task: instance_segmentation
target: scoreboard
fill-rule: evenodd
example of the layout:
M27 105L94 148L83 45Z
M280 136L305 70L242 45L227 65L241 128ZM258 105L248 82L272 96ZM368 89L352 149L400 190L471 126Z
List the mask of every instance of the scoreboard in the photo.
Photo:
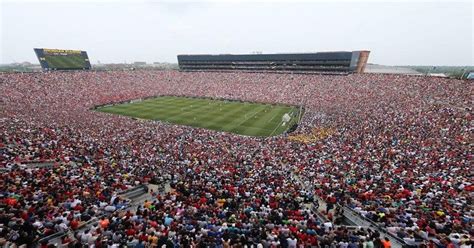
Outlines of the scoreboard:
M45 70L87 70L91 69L91 65L86 51L75 50L55 49L39 48L35 48L34 50L42 68Z

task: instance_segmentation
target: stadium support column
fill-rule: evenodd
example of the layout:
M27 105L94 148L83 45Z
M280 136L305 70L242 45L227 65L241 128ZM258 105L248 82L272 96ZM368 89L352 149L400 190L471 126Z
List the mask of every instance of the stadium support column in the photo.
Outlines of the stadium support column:
M356 69L356 73L362 73L366 70L365 69L368 59L370 52L371 51L360 51L359 56L357 63Z

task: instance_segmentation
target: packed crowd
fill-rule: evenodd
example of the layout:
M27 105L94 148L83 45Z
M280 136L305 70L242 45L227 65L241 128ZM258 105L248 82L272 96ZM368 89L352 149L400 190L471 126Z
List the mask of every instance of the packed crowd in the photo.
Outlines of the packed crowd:
M78 245L105 247L127 246L132 247L207 247L278 247L389 247L388 243L377 232L332 227L319 222L310 208L313 195L350 208L408 242L419 239L429 247L471 247L474 211L472 201L474 192L472 159L473 85L466 81L437 78L366 74L342 76L236 73L186 73L174 71L90 72L18 73L0 74L0 130L2 137L0 141L0 244L33 244L41 237L64 230L76 230L81 223L109 212L93 228L77 233ZM284 135L268 138L245 137L232 134L167 124L156 121L143 121L92 111L94 106L158 95L194 96L304 105L306 111L295 134L309 134L316 128L332 131L320 139L301 143ZM116 195L121 191L149 181L165 174L173 175L173 192L147 203L135 211L114 211L126 207L126 202ZM53 163L52 167L37 167L29 165L46 161Z

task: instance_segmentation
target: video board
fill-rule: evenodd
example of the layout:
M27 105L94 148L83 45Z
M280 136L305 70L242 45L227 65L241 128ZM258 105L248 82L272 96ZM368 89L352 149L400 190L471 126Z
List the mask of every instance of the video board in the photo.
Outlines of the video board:
M34 49L42 68L45 70L87 70L91 69L91 65L86 51L76 50L56 49L38 48Z

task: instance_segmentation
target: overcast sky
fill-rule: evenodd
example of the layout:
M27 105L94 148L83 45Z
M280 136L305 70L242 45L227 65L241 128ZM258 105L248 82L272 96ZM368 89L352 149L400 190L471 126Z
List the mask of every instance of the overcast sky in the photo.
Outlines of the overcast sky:
M182 2L118 1L96 2L92 1L70 2L13 1L0 0L1 16L0 63L21 62L26 61L38 63L32 48L36 47L87 50L92 63L97 63L145 61L150 62L176 62L176 54L215 53L249 53L257 50L266 53L331 51L338 50L371 50L369 62L390 65L474 65L473 14L473 1L455 2L418 2L406 1L397 3L389 2L302 2L298 3L284 2L273 3L265 2L256 3L244 2L202 2L190 3Z

